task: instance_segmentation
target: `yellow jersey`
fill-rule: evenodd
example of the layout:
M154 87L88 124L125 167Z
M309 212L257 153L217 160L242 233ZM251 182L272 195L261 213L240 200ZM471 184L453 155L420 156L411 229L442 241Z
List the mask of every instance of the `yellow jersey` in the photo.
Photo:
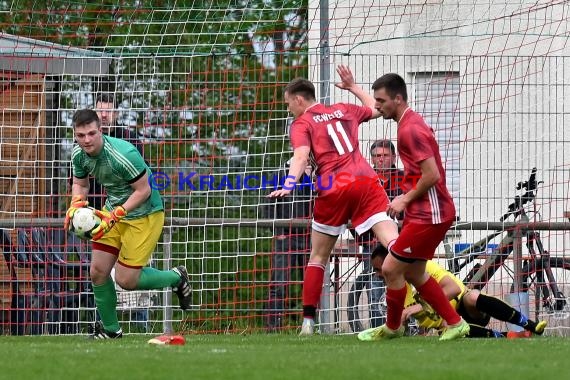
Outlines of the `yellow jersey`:
M405 303L405 308L420 303L423 309L422 311L413 315L419 326L428 329L432 328L439 329L442 327L443 319L433 310L431 306L424 301L410 284L406 283L407 291ZM467 289L460 279L431 260L426 261L426 272L438 282L441 282L444 277L449 277L458 285L462 292L450 302L455 309L457 309L460 300L467 291Z

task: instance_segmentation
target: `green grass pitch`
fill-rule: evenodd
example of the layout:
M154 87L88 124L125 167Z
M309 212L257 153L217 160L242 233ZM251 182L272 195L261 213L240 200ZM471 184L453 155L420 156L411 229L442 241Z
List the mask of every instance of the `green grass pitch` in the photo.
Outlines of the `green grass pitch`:
M548 337L528 339L466 339L450 342L439 342L436 337L410 337L389 341L369 343L359 342L355 336L326 336L298 337L294 335L260 335L187 335L185 346L154 346L146 343L150 336L130 335L118 341L88 341L83 336L65 337L1 337L0 378L13 379L230 379L264 380L283 379L406 379L513 379L566 379L570 371L570 338Z

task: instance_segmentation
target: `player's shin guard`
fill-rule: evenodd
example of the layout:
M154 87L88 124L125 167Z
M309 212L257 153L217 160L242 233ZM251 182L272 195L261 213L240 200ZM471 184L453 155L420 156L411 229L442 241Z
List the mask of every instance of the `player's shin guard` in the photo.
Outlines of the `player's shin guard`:
M304 277L303 286L303 317L308 318L315 318L317 305L318 305L322 289L325 266L321 264L310 262L307 266Z
M162 271L154 268L148 267L143 267L140 274L136 289L138 290L142 290L161 289L167 287L175 287L180 281L180 276L175 272L171 270L169 271Z
M386 297L387 309L387 313L386 326L390 329L395 331L400 327L402 314L404 308L407 289L405 285L402 289L397 289L387 288Z
M104 284L98 285L93 284L93 290L96 306L102 323L105 330L112 332L116 332L120 330L116 309L117 301L117 296L114 283L112 279L108 278Z
M432 306L435 311L447 322L448 326L457 325L461 320L461 318L456 311L451 305L436 280L430 276L428 280L421 286L417 288L417 290L421 297Z
M526 316L503 301L497 298L483 294L479 294L476 303L476 308L481 311L496 319L514 324L524 328L525 329L534 333L537 323L527 318Z

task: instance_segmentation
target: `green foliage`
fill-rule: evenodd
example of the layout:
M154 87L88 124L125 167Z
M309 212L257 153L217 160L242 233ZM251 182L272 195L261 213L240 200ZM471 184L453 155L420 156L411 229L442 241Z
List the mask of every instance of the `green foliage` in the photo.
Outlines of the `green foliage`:
M158 126L168 133L145 145L145 158L150 161L153 170L166 172L176 179L178 172L227 176L232 182L239 175L266 173L280 166L290 148L285 136L287 112L282 100L283 86L296 76L307 75L307 0L222 0L197 2L193 0L114 0L82 1L56 0L46 1L14 0L0 4L0 30L7 33L85 49L111 57L109 76L119 104L128 122L147 132ZM270 251L271 230L219 224L175 229L172 241L174 264L203 255L203 259L186 261L197 275L194 288L201 289L217 283L217 287L204 291L201 303L218 313L225 307L229 317L244 314L266 296L266 288L251 285L268 283L268 272L255 269L269 267L267 256L256 259L255 253ZM164 191L168 216L186 218L259 218L259 201L268 192L224 189L217 191L192 191L178 188L175 180L171 187ZM99 91L101 78L76 76L64 78L60 101L62 125L68 124L74 109L90 106L81 95ZM250 284L233 290L231 283ZM251 300L237 303L232 306L234 300Z
M166 159L188 158L205 160L204 156L217 157L227 156L228 150L246 153L247 138L266 135L270 119L285 119L286 113L283 107L281 86L299 73L299 67L306 72L307 50L305 38L307 11L306 1L239 1L231 0L202 2L201 6L190 0L181 1L135 0L128 1L102 0L97 2L52 0L46 3L16 0L0 16L0 27L2 31L36 39L98 51L115 58L110 72L117 77L116 90L121 101L126 101L138 114L138 126L165 125L172 127L172 139L192 139L197 142L191 149L171 143L163 152ZM265 56L271 58L272 64L261 64L259 55L255 55L254 41L273 41L273 51L267 50ZM191 111L196 115L190 120L180 118L177 112L165 112L181 108ZM200 125L198 133L190 136L184 127L190 125ZM73 91L79 78L69 78ZM283 134L283 122L274 125ZM213 140L217 141L214 147L206 143ZM158 160L164 157L154 156Z

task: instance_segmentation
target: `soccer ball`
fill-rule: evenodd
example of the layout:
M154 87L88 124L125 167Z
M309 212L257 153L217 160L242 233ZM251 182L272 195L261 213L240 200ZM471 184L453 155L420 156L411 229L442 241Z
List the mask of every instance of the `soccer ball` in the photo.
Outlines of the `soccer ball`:
M82 239L87 240L91 239L91 234L92 230L99 226L102 220L97 216L92 208L83 207L76 210L73 216L71 223L72 227L71 231L77 236Z

